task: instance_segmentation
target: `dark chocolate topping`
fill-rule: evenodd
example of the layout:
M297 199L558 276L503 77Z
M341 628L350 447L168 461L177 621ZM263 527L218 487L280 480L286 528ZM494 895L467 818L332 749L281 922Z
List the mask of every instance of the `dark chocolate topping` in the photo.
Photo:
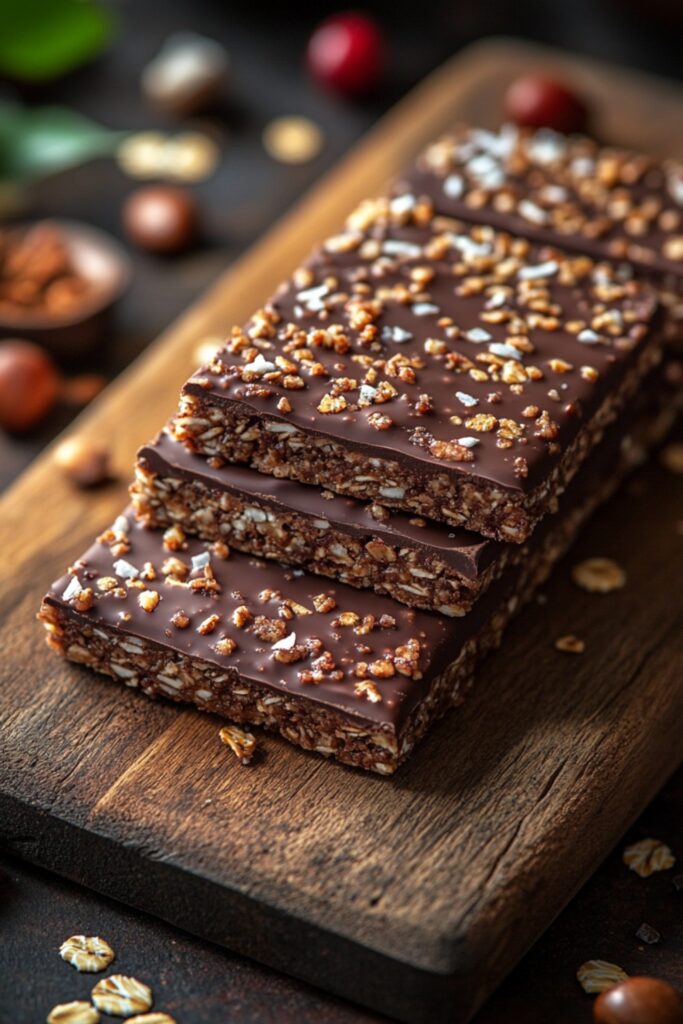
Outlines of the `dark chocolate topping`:
M660 162L648 156L614 148L600 147L594 140L579 136L566 137L547 129L534 131L505 125L497 133L463 126L429 146L412 169L399 179L395 190L428 197L438 212L493 226L520 235L603 258L626 259L643 271L683 278L683 164L671 160Z
M649 342L657 304L653 291L611 265L514 240L485 227L470 228L436 217L408 198L407 204L367 203L350 219L347 232L328 242L249 324L246 333L235 332L224 350L186 384L185 391L216 403L239 403L247 415L265 417L366 450L367 454L426 463L432 472L467 474L511 490L528 492L548 478L560 456ZM283 398L291 411L277 409Z
M370 504L271 476L237 464L226 464L214 469L205 458L193 453L163 431L152 444L144 446L138 453L138 459L143 466L159 476L198 481L209 489L230 492L248 505L254 502L277 510L323 520L356 537L380 537L388 543L433 549L459 573L474 580L497 556L504 547L500 542L484 539L478 534L391 509L383 509L387 518L380 521L373 517Z
M239 672L241 677L280 692L284 691L337 708L342 714L377 724L389 724L398 730L416 705L425 697L435 676L456 659L463 645L513 591L517 570L509 571L496 581L470 614L456 621L408 608L381 596L234 553L226 561L211 553L210 566L218 592L170 583L161 570L165 559L178 557L189 567L193 556L205 556L211 545L190 539L185 549L174 553L164 547L161 531L142 528L127 510L125 532L122 519L75 563L74 574L81 588L93 588L93 607L79 612L74 603L79 588L69 573L53 584L46 600L76 619L107 626L123 636L140 636L156 645ZM137 588L126 574L136 570L143 576L149 562L157 576ZM332 611L315 611L314 596L329 595L337 604ZM365 679L382 697L375 703L355 688ZM141 594L155 592L161 597L151 612L140 606ZM233 622L233 612L245 605L252 618L241 628ZM220 617L213 631L202 635L197 628L214 614ZM234 652L222 655L215 648L225 638L237 642ZM303 682L301 673L316 671L316 658L321 666L320 682ZM197 568L186 577L186 585L206 576L206 568ZM172 622L181 612L191 620L185 629ZM384 679L381 673L387 663L397 666L393 675ZM110 546L125 541L128 551L114 554ZM279 657L301 657L290 662L275 660L280 640ZM369 617L373 617L374 627L364 632ZM266 599L268 589L280 594ZM324 651L331 652L326 664Z

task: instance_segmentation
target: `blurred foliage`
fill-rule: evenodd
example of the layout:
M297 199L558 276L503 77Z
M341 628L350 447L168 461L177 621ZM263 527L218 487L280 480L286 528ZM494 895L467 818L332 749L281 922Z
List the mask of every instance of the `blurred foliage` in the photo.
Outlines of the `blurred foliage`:
M92 0L0 0L0 74L13 79L35 82L51 80L75 69L101 52L114 35L115 21L111 13Z
M86 161L94 157L112 154L126 133L112 131L69 109L56 106L29 108L14 103L0 103L0 181L26 182Z

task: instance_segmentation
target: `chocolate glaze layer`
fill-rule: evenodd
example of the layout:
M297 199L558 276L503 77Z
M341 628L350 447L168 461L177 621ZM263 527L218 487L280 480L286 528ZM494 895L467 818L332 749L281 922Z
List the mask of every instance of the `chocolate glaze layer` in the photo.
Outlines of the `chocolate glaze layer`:
M214 469L206 459L193 453L163 431L152 443L139 450L138 459L143 467L160 476L199 481L209 489L229 492L248 504L252 500L280 511L297 513L325 520L356 537L376 536L385 539L388 544L402 543L438 551L439 556L452 565L462 575L474 580L493 561L504 546L499 542L484 539L480 535L394 510L386 509L387 519L379 521L372 516L371 506L360 501L332 494L285 479L269 476L239 465L227 464Z
M464 643L478 631L496 609L513 594L517 569L496 581L471 613L458 621L407 608L377 594L284 569L277 564L234 553L226 561L211 555L211 567L221 590L216 595L167 584L161 574L161 564L169 555L162 542L162 532L141 527L127 510L129 550L122 558L140 570L151 561L159 578L145 582L145 588L158 591L162 598L152 613L142 610L137 599L142 591L131 586L114 568L117 560L106 543L96 542L72 567L82 588L94 588L94 606L86 612L77 611L72 600L63 596L73 576L66 574L54 583L45 600L76 619L106 626L122 636L140 636L157 646L202 659L262 685L331 706L343 714L375 726L387 725L398 731L409 714L426 695L434 678L456 659ZM248 628L237 628L230 617L237 606L246 605L254 614L277 618L281 601L262 602L258 595L268 588L280 591L284 599L291 599L313 612L285 621L286 635L295 632L297 645L319 638L344 676L337 681L328 674L319 684L301 683L298 673L311 667L312 657L286 665L273 660L272 643L262 641ZM383 696L381 702L373 703L354 692L354 668L359 661L372 663L414 638L420 642L419 679L397 674L382 680L369 675ZM355 612L361 617L391 615L396 623L394 628L375 628L366 635L356 635L352 627L334 624L341 612ZM98 590L96 580L113 576L127 591L124 597ZM327 614L314 611L313 597L322 593L334 597L337 607ZM209 549L208 544L190 539L185 550L177 554L184 562ZM222 617L214 631L206 636L197 632L197 626L213 613ZM235 640L238 648L228 656L217 653L214 646L224 635ZM179 629L170 620L181 610L192 620L189 628Z
M270 366L277 355L291 356L292 325L307 334L313 358L324 367L325 375L309 375L305 361L300 364L303 387L292 390L283 385L283 373L253 375L254 348L243 357L231 345L187 382L184 391L218 405L236 405L245 416L281 421L316 435L333 438L377 456L429 465L433 472L466 474L515 492L529 493L548 477L560 457L649 343L659 343L655 293L644 284L622 277L617 268L503 236L488 228L468 228L433 217L425 228L417 211L408 211L394 229L384 210L368 228L347 232L348 246L339 254L330 243L308 261L306 288L292 281L283 286L269 305L277 321L275 332L261 330L258 316L247 328L258 341L260 357ZM397 391L386 403L358 404L365 370L352 356L372 356L377 371L374 386L386 379ZM310 341L315 330L328 330L337 324L351 345L345 354ZM357 381L357 388L341 393L347 407L330 414L318 409L333 391L332 378ZM554 312L553 327L538 326L539 313L529 304L529 281L548 293L541 306ZM414 382L386 373L386 360L404 357L416 366ZM503 363L540 371L540 379L505 380ZM358 303L371 302L371 342L356 318ZM510 342L522 335L534 350L511 360ZM475 414L495 416L496 426L486 432L470 425ZM459 442L464 436L466 447L444 458L442 442ZM443 342L446 352L430 355L424 350L429 338ZM518 436L501 444L502 425L511 425ZM372 414L390 417L387 429L375 429ZM416 286L415 278L426 266L432 278ZM420 395L428 395L432 410L419 412ZM285 396L292 410L283 414L275 406ZM592 329L604 313L612 326ZM471 379L470 367L478 374L488 368L486 380ZM504 323L491 322L491 313L503 313ZM550 421L550 432L542 430L543 417ZM528 412L535 407L541 419Z
M642 271L680 281L683 276L683 164L609 147L601 147L594 140L581 136L566 137L547 129L533 130L504 125L497 133L462 125L427 148L412 168L400 177L394 187L397 194L406 191L430 198L438 212L493 226L543 242L603 258L626 259Z

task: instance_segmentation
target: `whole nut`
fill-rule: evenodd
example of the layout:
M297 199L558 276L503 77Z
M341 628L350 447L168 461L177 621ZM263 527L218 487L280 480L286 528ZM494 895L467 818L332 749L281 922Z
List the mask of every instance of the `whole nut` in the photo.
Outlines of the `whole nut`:
M671 985L658 979L649 977L631 977L626 981L601 994L594 1003L593 1016L597 1024L683 1024L683 995Z
M141 248L152 252L166 254L176 253L188 248L197 237L198 213L196 201L184 188L158 185L138 189L129 196L123 207L123 221L126 232L131 240Z
M10 340L0 342L0 426L12 432L26 431L37 425L52 409L58 397L60 388L60 376L52 359L40 346L24 340Z
M110 457L109 452L105 447L84 438L70 438L59 444L54 453L54 459L56 463L69 479L78 486L85 488L94 487L110 479Z

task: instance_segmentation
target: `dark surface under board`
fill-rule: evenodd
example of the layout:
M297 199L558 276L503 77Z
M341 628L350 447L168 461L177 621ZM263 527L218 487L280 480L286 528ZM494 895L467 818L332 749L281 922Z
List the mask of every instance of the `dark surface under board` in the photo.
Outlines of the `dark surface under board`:
M60 663L42 648L32 616L44 585L104 522L121 497L115 488L95 500L71 494L56 482L48 453L8 495L2 505L3 543L15 552L16 573L2 587L4 671L0 715L8 754L2 782L2 820L10 847L25 857L255 958L405 1019L466 1019L594 869L680 759L680 622L665 581L676 578L677 480L655 473L648 499L642 505L620 497L585 535L576 553L613 555L625 565L630 582L624 591L605 597L583 595L560 570L548 590L548 604L526 611L506 638L505 649L483 667L471 702L443 722L394 781L369 778L267 740L263 763L248 772L227 761L213 719L147 700ZM481 104L535 54L515 43L473 51L420 88L330 182L264 242L79 423L76 430L119 431L116 442L122 459L162 421L199 333L242 314L316 237L366 188L377 186L381 178L456 112L487 119ZM621 99L647 130L646 110L657 105L659 129L680 117L680 100L673 88L646 84L625 73L604 76L593 69L594 85ZM588 653L574 660L553 650L551 639L568 631L585 638ZM625 122L615 141L635 141ZM591 65L580 65L582 80L591 82Z

